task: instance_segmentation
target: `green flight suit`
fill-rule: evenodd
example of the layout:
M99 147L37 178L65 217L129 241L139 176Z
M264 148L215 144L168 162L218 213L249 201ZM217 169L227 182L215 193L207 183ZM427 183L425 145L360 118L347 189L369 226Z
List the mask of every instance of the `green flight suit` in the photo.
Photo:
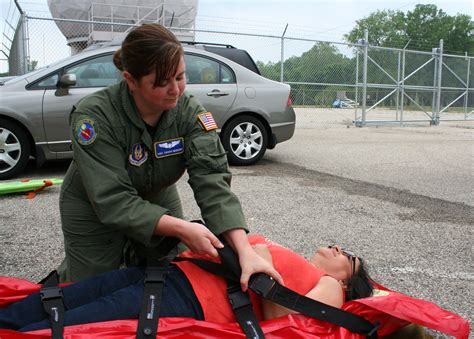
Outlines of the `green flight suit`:
M129 243L139 256L150 255L162 256L172 246L170 238L152 235L158 220L165 214L183 218L180 201L175 184L187 169L189 182L206 225L216 235L235 228L247 229L240 202L230 189L231 175L228 168L226 155L215 129L208 130L197 116L206 111L192 95L185 93L179 100L176 108L163 112L153 136L149 134L144 122L139 115L125 81L82 99L70 117L74 158L67 172L61 188L60 209L65 249L65 259L59 270L62 281L76 281L103 272L118 268L124 263L124 247Z

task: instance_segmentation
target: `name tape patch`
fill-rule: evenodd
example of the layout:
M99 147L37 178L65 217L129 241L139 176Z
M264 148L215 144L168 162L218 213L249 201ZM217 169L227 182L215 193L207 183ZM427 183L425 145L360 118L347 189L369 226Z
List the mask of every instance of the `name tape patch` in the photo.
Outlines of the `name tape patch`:
M155 142L154 146L155 156L157 158L161 158L175 155L180 154L184 152L184 139L182 138L175 138L177 139L172 139L168 140Z

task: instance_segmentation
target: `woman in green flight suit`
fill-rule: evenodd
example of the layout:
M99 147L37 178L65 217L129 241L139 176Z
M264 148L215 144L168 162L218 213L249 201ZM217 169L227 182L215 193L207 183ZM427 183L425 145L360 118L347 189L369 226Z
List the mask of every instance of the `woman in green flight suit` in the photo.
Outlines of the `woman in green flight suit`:
M74 157L61 188L60 209L66 256L59 270L62 281L75 281L123 266L136 264L148 256L160 257L167 254L174 245L176 237L194 252L217 256L216 248L223 246L216 236L221 235L237 251L242 268L241 284L245 290L249 276L256 272L265 272L281 282L279 274L253 251L246 237L247 228L240 203L230 189L231 175L228 169L226 155L216 132L217 127L210 112L206 111L194 97L184 91L186 83L183 47L173 34L159 24L146 24L130 32L114 56L114 63L123 75L124 81L88 96L79 102L70 117ZM189 182L207 226L183 220L181 205L175 184L187 169ZM124 248L131 248L136 260L131 264Z

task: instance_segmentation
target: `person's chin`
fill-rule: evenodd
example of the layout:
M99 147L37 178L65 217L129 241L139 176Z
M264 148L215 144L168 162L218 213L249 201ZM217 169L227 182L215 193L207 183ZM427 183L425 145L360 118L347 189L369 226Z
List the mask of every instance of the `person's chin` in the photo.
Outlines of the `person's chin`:
M167 109L172 109L176 107L177 105L177 100L167 100L164 105L166 108Z

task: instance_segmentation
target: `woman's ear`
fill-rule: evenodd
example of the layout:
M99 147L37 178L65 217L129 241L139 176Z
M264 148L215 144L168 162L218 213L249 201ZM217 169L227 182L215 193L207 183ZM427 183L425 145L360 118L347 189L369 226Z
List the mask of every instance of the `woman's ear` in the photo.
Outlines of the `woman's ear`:
M132 92L138 87L138 84L134 77L127 71L123 71L122 76L123 74L123 77L127 83L128 86Z

